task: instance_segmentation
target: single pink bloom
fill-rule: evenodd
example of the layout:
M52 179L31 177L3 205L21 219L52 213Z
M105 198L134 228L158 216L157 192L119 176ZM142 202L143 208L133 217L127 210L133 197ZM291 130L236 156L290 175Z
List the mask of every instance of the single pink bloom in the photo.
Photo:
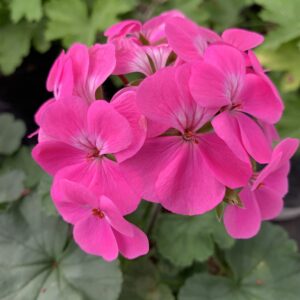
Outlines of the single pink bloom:
M138 37L138 35L142 28L142 24L140 21L136 20L124 20L113 25L107 29L104 33L104 34L110 42L116 39L123 38L131 36Z
M166 43L165 26L166 22L170 19L174 17L180 17L184 18L184 15L180 11L176 10L170 10L150 19L143 24L139 21L135 20L125 20L113 25L106 30L104 34L108 39L108 41L115 41L116 39L127 38L134 38L138 44L142 44L140 40L141 37L148 42L149 45L156 45Z
M118 256L119 252L128 259L132 259L145 254L149 252L149 245L147 237L144 232L124 219L121 213L111 199L103 195L101 196L94 194L88 189L80 184L63 179L54 182L51 193L56 207L59 212L65 221L74 225L73 233L75 242L79 245L81 249L89 254L100 256L109 261L115 260Z
M240 159L247 161L249 153L257 162L264 163L269 162L271 155L271 146L262 129L252 117L270 124L276 123L282 115L283 107L281 100L274 93L267 82L258 75L251 73L246 73L246 68L245 61L240 51L226 45L213 45L208 48L204 55L204 59L193 64L190 86L193 97L198 104L205 107L221 109L221 113L216 116L212 123L217 134L221 137Z
M143 197L148 200L158 202L172 212L192 215L206 212L212 209L223 200L226 186L235 187L243 186L248 180L251 175L251 167L238 159L218 136L212 132L201 133L201 129L216 113L215 109L201 108L191 97L188 86L188 82L190 75L190 65L184 65L177 67L168 67L145 79L138 88L137 100L138 106L147 119L151 138L146 139L145 144L137 154L120 165L133 183L142 177L143 191Z
M172 50L167 43L165 33L165 23L171 18L180 16L185 17L179 11L173 10L174 11L169 11L151 19L144 24L134 20L123 21L112 26L104 33L108 38L108 40L114 44L116 49L116 67L114 71L115 75L125 74L135 72L139 72L147 76L166 66Z
M228 44L238 49L243 52L253 48L261 44L264 39L262 35L254 32L242 29L233 28L225 30L221 36L221 37L213 31L197 25L197 24L186 18L180 18L171 18L167 21L166 28L166 33L168 42L173 50L180 58L188 62L196 60L202 59L206 49L211 44L217 43L220 44Z
M277 145L273 151L270 163L259 173L254 175L252 180L249 185L240 192L240 197L244 207L240 208L232 205L228 205L225 210L224 217L224 223L227 230L230 235L235 238L250 238L257 234L263 220L269 220L274 218L279 215L283 207L283 198L288 191L288 180L287 176L290 168L290 159L297 150L299 143L298 139L287 138Z
M83 44L75 43L69 49L67 53L62 52L51 68L47 81L47 87L48 91L53 91L56 99L63 98L70 96L78 96L85 100L88 104L96 100L96 91L111 74L115 67L116 62L115 55L115 46L109 43L104 45L96 44L90 48Z
M65 98L61 101L57 101L49 106L44 114L40 125L43 133L48 137L33 148L33 157L48 174L59 176L68 178L73 181L80 182L88 187L92 187L115 201L117 206L125 213L132 212L137 206L140 200L140 194L135 190L128 183L126 178L115 159L120 156L121 160L137 152L145 136L145 123L139 119L131 102L135 100L135 94L124 94L123 99L117 100L114 105L108 103L103 100L98 100L87 106L80 98L74 97ZM133 120L128 121L125 116L132 113ZM140 122L141 129L138 124L133 126L135 122ZM115 107L119 106L120 114Z
M177 18L185 18L184 14L180 11L176 10L170 10L150 19L144 23L141 32L145 38L149 41L150 45L155 45L163 43L167 43L166 35L165 30L166 23L171 19L176 17Z
M166 66L172 50L168 45L146 46L142 46L137 44L134 40L130 39L119 39L114 42L116 49L117 63L113 73L117 75L138 72L148 76L154 73L158 70Z

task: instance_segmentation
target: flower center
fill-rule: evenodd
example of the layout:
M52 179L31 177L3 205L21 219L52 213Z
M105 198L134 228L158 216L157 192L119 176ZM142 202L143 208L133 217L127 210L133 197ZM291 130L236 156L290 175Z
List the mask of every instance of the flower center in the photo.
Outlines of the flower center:
M240 103L234 103L236 104L232 104L231 109L232 110L237 109L241 109L242 108L242 104Z
M92 210L92 215L101 219L102 219L106 216L105 215L100 209L94 208Z
M192 130L188 129L187 128L184 132L184 134L182 136L185 141L189 142L193 142L197 144L198 144L198 141L197 136Z
M102 157L100 156L100 152L97 148L93 148L87 155L87 159L94 159Z

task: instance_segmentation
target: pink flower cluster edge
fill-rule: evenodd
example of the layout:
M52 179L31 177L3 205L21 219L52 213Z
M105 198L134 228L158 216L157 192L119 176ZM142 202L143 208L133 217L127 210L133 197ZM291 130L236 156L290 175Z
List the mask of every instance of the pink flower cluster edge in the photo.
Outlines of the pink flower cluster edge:
M226 206L223 219L227 231L233 238L250 238L257 234L263 220L269 220L277 216L282 211L284 195L289 191L287 177L290 166L290 159L298 147L298 139L287 138L281 141L274 126L280 119L285 107L276 88L265 72L252 49L264 42L263 36L255 32L234 28L226 30L220 35L209 29L198 26L177 10L166 12L144 23L134 20L126 20L111 26L105 33L107 44L96 44L91 47L77 43L57 58L50 71L47 82L47 89L53 93L53 97L41 106L35 117L38 127L38 143L34 148L32 154L36 162L48 173L54 177L51 194L54 204L64 220L72 225L75 242L87 253L100 256L109 261L116 259L119 253L130 260L149 252L149 241L144 232L126 220L125 216L135 211L142 199L159 203L168 211L184 215L198 215L211 211L223 202ZM126 82L128 73L140 73L139 80L125 85L109 101L103 97L103 83L112 75L119 76Z

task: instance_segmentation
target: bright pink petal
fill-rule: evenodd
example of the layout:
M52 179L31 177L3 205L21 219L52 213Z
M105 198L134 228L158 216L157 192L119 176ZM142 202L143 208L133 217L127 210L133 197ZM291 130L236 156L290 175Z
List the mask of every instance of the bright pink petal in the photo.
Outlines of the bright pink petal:
M121 94L112 101L111 104L129 123L131 129L132 135L132 141L130 145L125 149L117 153L116 156L118 162L121 162L132 156L138 152L144 143L146 137L147 131L147 125L145 117L140 113L137 107L136 98L136 91L129 91Z
M49 92L54 90L54 88L58 78L60 77L62 66L65 59L65 51L62 51L58 57L57 57L52 66L49 72L46 83L46 87Z
M112 74L120 75L121 74L131 73L137 71L144 73L150 72L147 63L146 65L146 69L144 69L145 61L147 62L147 57L145 57L144 52L141 47L137 44L135 40L131 38L125 39L117 39L113 41L116 51L116 66ZM141 59L141 64L140 62Z
M205 108L199 104L195 106L194 100L192 96L190 88L189 83L191 76L191 65L185 64L176 68L175 75L175 81L178 87L178 90L180 103L177 103L178 108L176 108L178 116L181 121L185 126L191 130L197 131L204 125L211 120L214 115L218 112L218 108ZM182 112L179 111L182 110Z
M249 50L247 55L251 65L255 73L258 75L268 84L275 96L284 108L284 104L282 100L279 92L276 86L275 85L267 75L253 51Z
M224 111L217 116L212 120L212 125L216 133L227 145L236 156L241 160L247 163L250 163L249 157L244 147L241 139L241 135L239 125L235 117L234 118L234 113L228 111Z
M231 188L235 188L240 187L246 185L248 181L252 174L251 165L250 167L249 163L244 162L237 158L224 142L223 140L218 137L215 133L208 133L200 135L199 147L200 145L201 153L203 159L209 168L216 178L218 180L226 186Z
M274 218L278 216L282 210L283 208L283 200L281 196L274 190L266 186L262 186L262 187L255 190L254 192L257 203L260 209L262 220L269 220Z
M179 57L188 62L201 59L207 46L209 42L213 42L220 39L218 35L214 32L208 29L199 26L193 22L187 19L177 17L169 19L166 25L166 33L169 44L174 51Z
M67 166L77 164L84 161L86 153L85 152L67 144L62 142L54 141L46 141L38 144L34 147L32 151L32 155L35 161L48 173L52 175L57 174L55 173Z
M111 153L115 153L125 149L129 146L132 141L132 136L131 129L129 123L121 114L117 112L112 105L103 100L99 100L91 104L88 111L88 116L87 116L89 139L100 151L100 155Z
M134 173L130 174L122 172L118 164L106 158L96 159L93 161L86 161L80 164L67 167L63 169L55 176L59 178L65 178L75 182L79 182L87 187L98 195L105 195L113 201L123 215L133 212L137 207L141 198L140 190L141 190L139 178L136 179L134 185L130 185L128 181L130 176L135 177Z
M272 152L271 145L268 140L261 127L252 119L248 116L242 113L236 113L235 116L239 126L242 142L244 146L247 151L257 162L262 163L267 163L270 161Z
M152 44L158 44L164 42L166 37L165 30L165 26L167 21L172 18L177 17L184 18L184 16L181 11L175 10L171 10L163 13L150 19L143 24L142 30L142 34L147 38L151 45Z
M287 138L283 140L274 148L274 149L272 157L276 157L280 154L282 155L281 162L284 163L290 160L292 157L296 152L299 146L299 139L291 138Z
M169 46L165 45L153 46L144 46L138 45L134 39L125 39L114 41L116 48L117 63L113 74L123 74L127 73L138 72L142 73L147 76L149 76L154 73L158 70L165 67L172 50Z
M141 180L142 187L141 188L143 198L149 201L157 202L159 201L155 189L155 183L160 173L175 157L181 146L181 138L176 136L165 136L167 137L148 138L141 150L136 155L120 164L123 173L127 175L128 180L130 180L131 185L135 187L135 183Z
M222 39L227 43L232 45L242 51L246 51L250 49L254 48L263 43L264 39L262 35L255 32L250 31L242 29L232 28L233 29L228 29L224 31L222 35Z
M281 117L283 110L283 106L280 100L276 97L271 88L269 84L259 76L254 74L248 73L246 76L245 83L242 91L240 97L242 101L242 105L241 110L252 115L257 118L270 123L276 123Z
M56 60L53 65L49 73L46 85L48 91L52 91L56 99L71 96L72 94L74 82L72 62L70 58L69 58L63 51Z
M275 166L275 167L271 173L263 179L263 177L258 178L258 179L254 184L253 188L257 188L261 186L266 186L271 189L275 192L282 197L284 197L288 192L288 176L290 169L290 163L288 160L288 162L281 164L280 163L280 167L272 162Z
M220 72L222 72L225 79L225 92L226 98L231 100L233 103L237 103L240 101L239 96L244 83L246 70L245 60L243 56L240 51L230 46L219 44L209 46L204 55L204 61L218 68Z
M162 134L166 127L171 128L175 128L182 132L191 125L194 126L200 121L207 112L202 107L198 107L190 95L182 90L179 84L181 78L183 82L187 81L188 66L183 65L179 67L168 67L157 72L143 81L139 87L137 94L137 104L142 114L152 121L157 123L157 125L162 124ZM209 117L213 116L210 112Z
M133 234L133 229L131 224L123 218L119 210L116 206L109 198L105 196L101 196L100 199L99 204L98 204L100 209L104 212L106 219L111 226L118 232L119 232L124 235L132 237L134 233Z
M89 67L89 50L87 46L83 44L79 43L74 43L69 49L67 53L68 57L71 59L72 63L73 76L74 80L74 85L75 95L83 97L84 93L84 85L87 79Z
M210 64L200 61L193 64L192 67L191 76L189 84L192 95L196 102L204 107L216 107L218 108L227 105L231 103L230 99L227 94L226 89L226 78L222 72L215 67Z
M155 188L161 204L167 209L175 213L189 215L202 214L216 207L223 199L225 191L224 185L217 181L209 169L208 169L203 161L202 154L196 144L191 144L183 142L181 146L172 160L167 166L162 169L156 182Z
M57 209L65 221L74 224L84 219L92 214L92 209L97 207L97 198L86 188L79 183L72 182L64 179L54 180L53 184L51 188L51 195L53 199L55 205Z
M109 224L104 220L92 215L87 218L82 220L75 224L73 233L75 242L79 245L82 250L89 254L95 255L103 257L106 261L112 261L118 257L118 247L117 242L115 238L114 233Z
M272 143L277 142L281 139L280 138L279 134L275 126L272 124L267 123L263 121L258 121L258 123L262 128L270 144L274 144Z
M41 124L44 113L47 111L48 107L49 107L54 103L55 103L56 100L54 99L50 99L48 100L41 105L36 113L34 119L35 117L35 122L39 125Z
M135 226L131 224L130 224L132 228L133 236L130 237L125 235L120 234L118 231L114 230L113 229L115 236L119 249L120 253L125 257L129 259L133 259L143 255L147 254L149 250L149 242L147 237L145 233Z
M115 48L113 44L107 44L105 45L97 44L89 49L89 67L87 79L85 86L84 94L86 98L90 103L95 100L95 96L97 88L111 75L115 67L116 63L115 52Z
M140 22L136 20L126 20L117 23L108 28L104 33L105 36L109 38L107 39L110 41L113 39L122 37L126 37L127 34L130 34L138 32L141 30L141 26L142 26Z
M273 186L273 180L277 182L279 191L283 191L281 193L282 197L287 191L286 177L289 171L289 161L296 151L299 145L299 140L297 139L287 138L277 145L273 151L270 163L260 172L252 187L253 190L257 188L260 184L265 182L270 177L268 185ZM274 179L272 178L274 173Z
M80 98L76 97L67 97L59 100L52 104L47 107L47 112L40 121L40 125L45 134L55 139L63 141L63 142L72 144L74 142L74 138L81 136L85 133L86 124L87 106L84 100Z
M159 46L148 46L144 47L144 50L146 55L148 59L148 66L149 64L152 69L155 69L149 74L144 74L146 75L150 75L156 71L157 71L167 66L167 62L172 51L172 50L169 46L165 45L161 45Z
M261 219L260 210L253 193L248 188L244 188L240 193L240 197L244 207L240 208L236 206L228 205L225 210L224 217L224 223L227 231L233 238L240 239L245 239L250 238L256 235L260 229Z

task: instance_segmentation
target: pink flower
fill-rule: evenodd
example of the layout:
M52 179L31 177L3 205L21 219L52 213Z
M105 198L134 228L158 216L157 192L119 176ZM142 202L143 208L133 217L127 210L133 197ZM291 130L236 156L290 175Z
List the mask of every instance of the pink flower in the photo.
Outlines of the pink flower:
M190 83L191 92L196 102L204 107L221 109L221 113L214 118L212 124L218 136L222 138L241 160L248 161L248 153L257 161L261 163L265 163L269 161L271 156L271 146L262 129L253 118L271 124L275 123L280 119L283 109L282 103L268 83L260 76L253 73L246 73L246 68L245 61L240 51L226 45L213 45L208 48L204 55L204 60L193 63L192 73Z
M184 15L180 11L174 10L170 10L159 15L147 21L143 24L136 20L125 20L113 25L106 30L104 34L108 39L108 41L113 41L117 39L124 38L130 38L135 37L137 43L141 43L140 39L142 36L142 41L146 42L150 45L155 45L163 43L166 43L165 26L166 22L170 19L176 17L180 17L184 18Z
M108 40L114 44L116 48L117 63L113 74L123 74L135 72L139 72L148 76L160 69L166 66L172 50L167 44L165 33L165 23L171 18L180 16L183 17L183 14L175 10L167 12L153 18L143 24L135 20L131 20L123 21L112 26L106 30L105 34L108 38Z
M96 100L96 91L98 87L102 85L115 68L116 61L115 56L115 47L111 44L102 45L100 44L96 44L90 48L82 44L76 43L70 47L67 53L62 52L55 62L50 71L47 81L47 88L49 91L53 91L56 99L63 98L70 96L78 96L85 100L88 104Z
M129 91L120 95L121 99L115 99L113 105L101 100L95 101L89 107L78 97L65 98L61 101L56 101L47 108L40 123L43 133L48 137L33 148L33 157L49 174L67 178L73 181L79 182L111 198L124 213L132 212L138 205L141 196L129 185L126 178L120 169L116 159L123 160L135 154L143 143L146 134L145 121L135 110L135 91ZM131 115L130 120L125 117L129 114Z
M173 212L190 215L203 213L210 210L222 201L225 191L225 186L234 187L243 186L248 180L251 174L250 166L238 159L214 132L202 132L203 128L211 119L218 110L203 108L192 99L188 87L188 82L190 75L190 65L185 65L177 67L168 67L145 79L138 88L137 100L138 106L147 119L148 124L149 136L141 150L133 157L122 163L121 167L134 184L138 178L142 178L143 190L143 197L149 200L159 202L166 208Z
M289 138L284 140L275 147L270 163L259 173L254 175L252 180L248 186L244 187L240 194L240 198L244 207L240 208L232 205L228 205L225 210L224 219L224 223L227 230L230 235L235 238L248 238L252 237L258 233L262 221L272 219L279 215L283 207L283 201L282 199L288 191L288 181L287 176L289 171L290 165L289 161L295 152L300 142L296 139Z
M257 33L246 30L234 28L230 29L224 31L221 37L213 31L203 27L198 26L197 24L188 19L184 18L175 17L167 20L166 27L166 33L169 45L180 58L188 62L201 59L203 56L207 47L211 44L217 43L220 44L228 44L238 49L243 52L256 47L262 43L264 39L263 36Z
M172 51L172 50L168 45L148 46L142 46L137 44L130 39L122 39L114 42L116 48L117 64L115 69L113 73L117 75L138 72L148 76L165 67L166 66Z
M97 196L81 184L75 183L68 180L60 180L54 182L52 189L52 196L57 209L65 221L75 226L73 232L75 241L83 251L93 255L101 256L108 261L112 261L118 257L119 252L128 259L132 259L145 254L149 251L149 245L147 237L142 231L135 226L124 219L112 200L105 196Z

